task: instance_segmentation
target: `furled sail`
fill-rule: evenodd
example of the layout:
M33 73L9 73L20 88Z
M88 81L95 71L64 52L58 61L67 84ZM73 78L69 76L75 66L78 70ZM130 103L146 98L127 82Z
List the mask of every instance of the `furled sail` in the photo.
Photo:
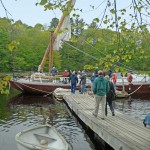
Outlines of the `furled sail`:
M67 40L68 41L71 36L71 32L70 17L70 13L76 1L77 0L69 0L66 4L66 9L68 12L67 14L64 12L54 32L51 38L50 44L48 46L45 53L41 63L39 66L38 70L41 72L43 72L43 68L46 62L47 57L48 58L52 60L48 60L50 61L49 67L51 67L53 64L53 56L52 51L53 49L58 50L59 50L60 47L63 40Z
M57 36L54 43L54 46L53 50L60 50L58 49L62 47L63 40L64 41L69 41L69 40L71 37L71 28L70 19L70 15L68 16L66 16L61 27Z

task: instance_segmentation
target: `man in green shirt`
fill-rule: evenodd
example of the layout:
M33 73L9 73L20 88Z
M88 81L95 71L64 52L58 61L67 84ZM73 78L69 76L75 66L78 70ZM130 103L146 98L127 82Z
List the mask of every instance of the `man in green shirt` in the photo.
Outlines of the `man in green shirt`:
M96 117L97 117L99 109L99 106L101 102L101 109L102 113L101 111L102 117L101 117L104 121L105 117L105 110L106 100L106 96L109 91L110 87L109 86L108 80L103 76L102 75L102 71L97 72L99 73L99 77L96 79L95 79L93 87L93 93L95 94L95 98L96 102L95 105L95 109L93 113L92 114Z

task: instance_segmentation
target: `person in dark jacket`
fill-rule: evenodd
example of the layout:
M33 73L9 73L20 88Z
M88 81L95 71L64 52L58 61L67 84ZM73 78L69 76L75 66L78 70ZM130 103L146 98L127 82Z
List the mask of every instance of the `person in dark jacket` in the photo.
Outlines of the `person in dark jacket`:
M108 93L107 92L106 101L105 113L106 117L108 112L107 109L107 104L108 104L112 113L112 116L115 116L114 109L112 101L115 99L115 94L116 96L114 86L112 82L110 80L108 75L104 77L108 80L108 81L110 89Z
M81 82L80 80L81 84L81 94L85 94L86 90L86 75L84 71L82 71L82 75L80 76Z
M75 95L76 88L77 82L78 84L78 79L76 73L75 75L75 71L72 71L74 72L70 75L69 80L69 84L71 81L71 93L74 93Z
M109 91L109 86L108 81L104 76L103 78L102 73L103 72L99 71L99 77L98 77L94 80L93 93L95 94L95 98L96 102L95 105L95 109L93 113L92 114L96 117L97 117L99 109L99 105L101 102L101 106L102 110L101 108L102 114L101 112L102 116L101 119L103 119L104 121L105 117L105 110L106 100L106 96Z
M53 67L50 72L51 72L51 75L54 76L56 75L57 71L58 70L54 67Z

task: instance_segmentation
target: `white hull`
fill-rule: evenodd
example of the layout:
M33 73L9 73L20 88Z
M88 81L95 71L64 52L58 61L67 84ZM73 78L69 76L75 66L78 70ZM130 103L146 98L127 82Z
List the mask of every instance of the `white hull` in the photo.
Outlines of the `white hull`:
M57 132L55 128L49 125L38 125L40 126L35 126L26 130L23 131L17 134L16 137L17 146L18 150L68 150L68 145L64 138Z

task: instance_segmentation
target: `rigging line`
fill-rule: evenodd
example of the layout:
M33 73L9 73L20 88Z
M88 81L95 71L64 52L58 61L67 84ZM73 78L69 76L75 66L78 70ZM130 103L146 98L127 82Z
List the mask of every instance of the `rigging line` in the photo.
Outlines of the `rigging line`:
M5 11L5 12L8 19L8 14L12 16L9 12L4 5L2 0L0 0L1 3Z
M98 61L101 60L97 58L79 49L65 41L62 41L71 47L77 50L82 53L87 55L92 58Z
M103 13L102 19L100 19L101 21L99 25L95 28L95 32L88 36L93 36L97 31L102 24L103 21L105 16L108 5L109 0L107 0L107 3L105 9ZM102 14L102 13L101 12L101 14ZM100 16L100 15L99 14L99 16Z
M118 26L119 26L118 23L118 18L117 11L117 7L116 0L114 0L114 4L115 14L115 24L117 37L117 41L118 45L117 43L118 49L119 51L120 45L120 34Z
M102 2L95 8L91 10L88 10L81 13L86 13L92 11L93 11L99 8L106 0L102 0L104 1Z
M93 48L105 56L106 56L106 54L102 52L89 43L88 42L84 40L85 44L86 43ZM125 70L126 68L129 69L131 71L137 71L135 70L134 69L123 64L124 63L116 62L124 66L125 68L126 66ZM114 65L117 66L119 65Z
M101 60L97 58L81 50L70 44L65 41L64 41L66 44L79 51L82 53L83 53L96 60L98 61ZM129 68L126 66L121 68L127 69L130 71L137 71L132 69L133 68ZM113 66L117 66L119 65L115 65ZM122 63L118 62L119 63L121 64ZM124 64L122 64L122 65L123 65ZM127 68L125 68L125 67L126 67Z
M149 4L147 5L150 5L150 2L147 0L145 1Z
M85 44L86 43L93 48L105 56L106 56L106 54L102 52L89 43L88 42L84 40Z
M142 25L142 17L141 13L138 9L138 4L137 6L136 0L134 0L135 5L137 9L138 14L139 13L141 23Z
M97 58L81 50L70 44L65 41L63 42L75 49L81 52L82 53L83 53L96 60L98 61L101 60ZM128 69L130 71L136 71L134 72L138 71L134 69L123 64L119 62L116 63L120 63L118 64L125 66L121 68ZM95 49L99 51L99 50L94 47L88 43L88 42L84 40L86 42ZM114 66L118 66L119 68L119 65L112 65ZM102 54L106 56L106 54L104 53Z
M101 20L100 24L97 29L102 25L103 20L105 16L108 5L109 0L107 2L107 4L105 8L103 16Z

